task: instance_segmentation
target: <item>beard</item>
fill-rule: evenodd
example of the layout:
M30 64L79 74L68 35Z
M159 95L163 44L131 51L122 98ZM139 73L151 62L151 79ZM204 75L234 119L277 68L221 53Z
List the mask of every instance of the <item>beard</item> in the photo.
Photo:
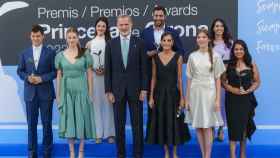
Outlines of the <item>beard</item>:
M155 28L156 27L160 27L164 26L164 21L162 20L155 20L154 23Z

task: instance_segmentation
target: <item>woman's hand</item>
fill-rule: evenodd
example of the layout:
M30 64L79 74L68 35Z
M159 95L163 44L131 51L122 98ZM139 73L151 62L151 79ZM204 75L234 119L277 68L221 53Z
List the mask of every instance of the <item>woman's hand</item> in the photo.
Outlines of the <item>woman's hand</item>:
M155 103L154 104L154 100L152 96L151 96L149 100L149 107L152 109L153 108Z
M218 112L221 110L220 107L221 109L220 102L221 101L216 100L215 103L215 111Z
M58 106L60 103L60 97L58 96L56 96L56 102Z
M240 90L239 88L233 87L230 89L230 92L236 95L241 95Z
M91 88L88 92L89 97L92 102L93 100L93 92Z
M189 111L190 109L189 102L186 98L184 102L185 109Z
M180 99L179 108L181 109L185 108L185 102L184 98L182 98Z

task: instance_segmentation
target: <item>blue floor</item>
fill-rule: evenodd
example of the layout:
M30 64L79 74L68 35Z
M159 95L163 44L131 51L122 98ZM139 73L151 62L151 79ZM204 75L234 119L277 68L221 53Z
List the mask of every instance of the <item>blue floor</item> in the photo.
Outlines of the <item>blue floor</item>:
M280 158L280 131L274 130L258 130L253 137L253 141L248 142L248 146L247 150L248 158ZM13 158L26 156L27 143L27 134L26 130L8 130L2 129L0 132L0 157L8 157ZM116 153L115 145L104 142L103 144L94 144L93 141L87 141L85 149L85 156L95 158L111 158L115 157L115 151ZM179 157L195 158L199 158L200 156L199 146L198 146L194 131L192 129L192 137L191 141L182 146L178 147ZM55 142L53 155L56 157L68 157L68 146L66 140L59 139L57 135L57 130L54 130L54 142ZM214 142L213 149L212 158L225 158L229 157L228 140L227 139L223 142ZM144 158L158 158L163 157L163 152L161 147L154 145L145 145L144 150ZM127 155L131 157L132 146L131 133L129 129L127 131ZM41 138L42 134L41 130L39 130L38 137ZM41 142L39 138L39 143Z

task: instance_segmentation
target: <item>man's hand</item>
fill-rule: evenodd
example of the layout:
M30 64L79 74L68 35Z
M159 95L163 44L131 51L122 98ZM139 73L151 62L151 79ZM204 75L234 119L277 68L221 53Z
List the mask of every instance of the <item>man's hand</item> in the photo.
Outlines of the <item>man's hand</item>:
M114 93L109 92L107 93L106 94L107 98L110 103L113 104L115 102L115 98L113 94Z
M33 80L34 80L33 84L38 84L42 83L42 78L38 76L32 76Z
M36 84L34 85L42 83L42 78L38 76L36 76L32 74L33 75L28 76L28 81L32 84Z
M150 57L154 56L156 53L157 55L157 51L155 50L150 50L152 51L147 51L147 55Z
M34 83L35 81L33 77L35 76L31 75L29 76L28 77L28 82L32 84L36 84Z

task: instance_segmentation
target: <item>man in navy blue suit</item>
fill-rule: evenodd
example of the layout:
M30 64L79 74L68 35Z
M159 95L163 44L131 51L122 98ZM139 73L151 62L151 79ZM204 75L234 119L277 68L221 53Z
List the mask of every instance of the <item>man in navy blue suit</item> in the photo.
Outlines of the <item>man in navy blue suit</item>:
M148 56L150 57L154 56L157 52L157 47L159 46L160 42L161 35L165 32L169 32L172 34L174 41L174 46L173 50L176 52L182 54L180 55L184 55L185 51L183 47L183 45L178 33L176 30L170 27L166 26L166 11L164 7L160 6L156 6L153 10L153 25L149 26L149 27L144 29L141 35L141 38L145 41L145 45Z
M49 49L43 45L44 33L44 29L39 25L33 25L30 35L32 46L28 48L21 53L19 62L17 72L19 76L24 82L24 98L26 105L26 109L28 128L28 156L31 158L37 158L37 128L39 111L40 111L42 126L43 124L43 138L44 154L44 158L50 158L51 156L53 142L52 125L52 115L53 101L55 97L54 87L53 82L56 76L56 72L54 64L55 52Z
M117 153L117 158L125 158L125 139L126 105L128 101L129 107L133 137L133 152L134 158L142 158L143 154L143 101L146 95L148 88L147 70L146 65L147 61L147 57L144 51L144 43L141 39L131 35L132 23L131 17L127 16L119 16L117 20L117 26L120 33L120 36L108 42L105 51L105 91L109 101L113 104L116 135Z
M153 10L153 20L154 24L144 29L140 37L144 40L145 44L145 51L146 51L149 58L148 65L148 73L149 79L151 79L152 61L152 57L156 54L157 54L159 50L160 42L161 35L165 32L169 32L172 34L174 41L173 51L177 52L175 53L180 53L183 57L185 53L182 42L177 31L174 29L170 27L166 26L166 11L164 7L160 6L156 6Z

